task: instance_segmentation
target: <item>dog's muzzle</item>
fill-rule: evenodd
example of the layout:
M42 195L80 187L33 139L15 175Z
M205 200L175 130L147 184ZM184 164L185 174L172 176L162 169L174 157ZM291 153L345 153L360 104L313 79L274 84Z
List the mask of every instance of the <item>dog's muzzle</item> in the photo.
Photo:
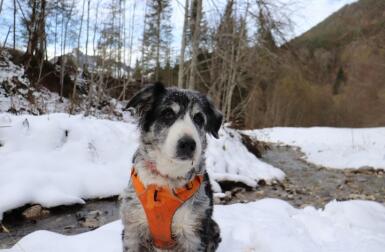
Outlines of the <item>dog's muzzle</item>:
M185 136L178 140L176 148L176 154L177 158L184 160L192 159L195 153L196 147L196 143L194 139L188 136Z

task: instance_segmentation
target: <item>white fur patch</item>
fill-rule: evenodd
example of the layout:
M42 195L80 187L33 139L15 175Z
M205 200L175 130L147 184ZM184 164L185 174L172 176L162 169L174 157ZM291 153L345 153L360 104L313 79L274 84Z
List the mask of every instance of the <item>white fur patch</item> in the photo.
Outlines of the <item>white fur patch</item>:
M172 103L171 107L173 111L177 114L179 113L180 109L180 105L177 103Z
M170 176L171 177L181 177L185 176L187 172L191 170L197 163L200 158L202 149L202 144L197 130L195 125L192 120L189 113L186 114L182 119L178 119L169 129L168 134L164 143L160 150L159 156L156 159L156 164L157 168L161 174ZM192 138L196 143L196 148L194 156L192 160L180 160L175 158L176 154L176 149L178 141L184 136L188 136Z

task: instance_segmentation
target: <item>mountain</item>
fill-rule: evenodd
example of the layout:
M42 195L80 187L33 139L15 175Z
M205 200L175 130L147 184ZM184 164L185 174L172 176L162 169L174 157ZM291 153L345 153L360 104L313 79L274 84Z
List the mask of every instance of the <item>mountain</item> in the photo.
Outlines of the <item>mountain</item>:
M332 94L330 100L338 110L340 123L335 123L340 126L376 126L385 125L385 0L361 0L345 6L305 33L289 42L289 46L294 51L301 66L306 79L314 85L328 88Z
M292 44L298 47L303 46L314 49L321 48L328 49L332 49L336 47L341 47L363 38L380 37L384 36L385 32L385 0L361 0L352 4L348 4L302 35L293 40Z

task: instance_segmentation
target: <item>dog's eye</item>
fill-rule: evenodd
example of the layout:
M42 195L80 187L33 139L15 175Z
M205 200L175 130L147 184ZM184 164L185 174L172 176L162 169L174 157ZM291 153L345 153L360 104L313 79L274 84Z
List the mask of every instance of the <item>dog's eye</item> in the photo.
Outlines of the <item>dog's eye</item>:
M204 118L202 114L200 113L198 113L194 115L193 120L199 127L202 127L204 123Z
M168 109L163 110L161 114L162 118L168 121L170 121L174 119L176 115L174 111L173 110L168 108Z

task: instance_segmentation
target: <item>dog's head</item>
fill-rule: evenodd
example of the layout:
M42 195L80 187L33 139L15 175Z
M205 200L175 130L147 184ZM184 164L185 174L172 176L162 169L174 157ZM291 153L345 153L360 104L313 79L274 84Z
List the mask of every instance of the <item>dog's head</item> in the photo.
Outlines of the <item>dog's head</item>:
M126 108L135 108L135 113L139 120L139 126L141 130L141 136L142 146L149 158L156 162L157 168L161 174L173 177L184 177L192 168L196 168L206 147L206 132L218 138L218 132L222 123L222 115L214 106L210 99L204 95L197 92L174 88L165 88L161 83L155 83L144 88L132 97Z

